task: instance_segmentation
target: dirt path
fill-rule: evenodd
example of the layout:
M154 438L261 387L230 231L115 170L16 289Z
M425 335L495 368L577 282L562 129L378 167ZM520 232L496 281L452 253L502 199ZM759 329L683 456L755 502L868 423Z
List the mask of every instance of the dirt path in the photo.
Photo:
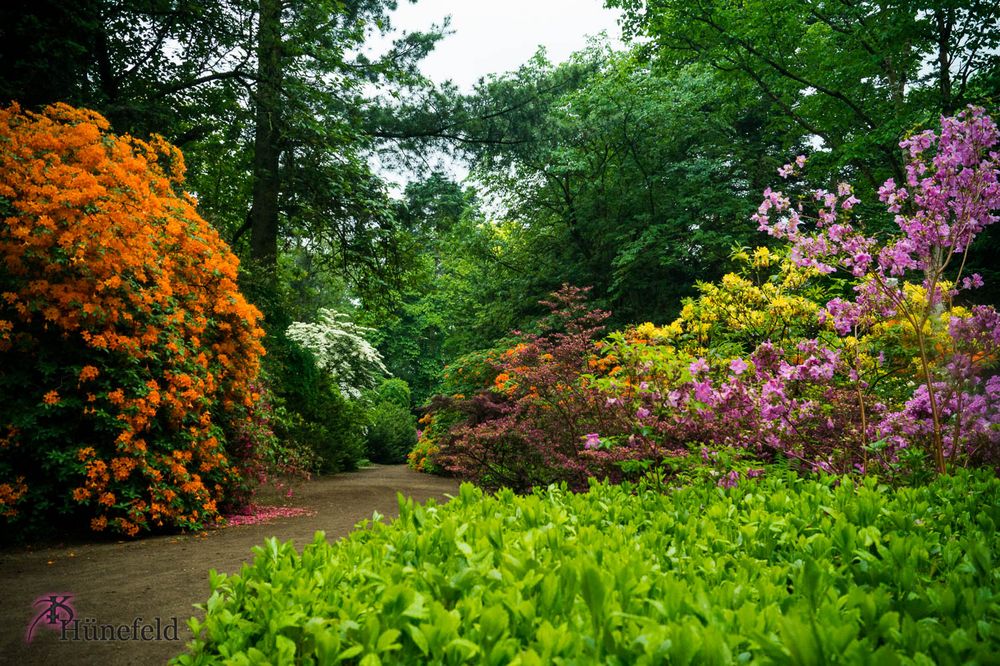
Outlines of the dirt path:
M155 537L134 542L105 543L0 551L0 664L99 664L103 666L162 663L183 651L185 642L191 637L185 621L195 613L192 604L204 602L209 594L208 569L234 573L251 557L251 549L273 535L282 540L292 539L299 547L311 541L316 530L324 530L329 539L345 536L359 520L370 518L374 510L390 518L397 515L397 490L419 501L456 493L458 482L416 473L403 466L381 466L354 473L329 477L301 485L287 505L315 509L315 515L280 518L266 524L230 527L197 535ZM170 638L168 628L177 617L177 640L70 641L40 624L30 645L24 640L29 623L52 604L33 605L37 599L52 594L73 594L71 604L78 619L95 620L87 624L127 625L130 633L135 620L152 627L145 635L153 633L159 617L162 637Z

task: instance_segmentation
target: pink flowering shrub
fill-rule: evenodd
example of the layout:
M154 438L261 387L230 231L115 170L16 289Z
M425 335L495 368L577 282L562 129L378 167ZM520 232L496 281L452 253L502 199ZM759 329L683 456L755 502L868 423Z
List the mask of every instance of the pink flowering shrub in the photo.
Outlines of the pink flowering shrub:
M815 340L806 340L790 351L766 342L745 358L737 357L723 363L701 357L693 359L662 343L656 351L643 350L637 355L635 349L650 346L613 335L606 353L622 360L631 371L594 380L611 401L626 403L633 415L632 434L653 440L661 451L681 451L693 447L715 451L721 448L738 449L750 454L757 460L787 460L806 471L847 472L863 466L863 452L858 445L860 425L855 395L832 380L844 368L839 351L823 347ZM636 358L646 359L636 365Z
M835 193L817 189L811 194L817 215L808 226L804 201L795 205L782 193L768 189L755 218L764 232L791 242L793 261L827 275L844 270L858 280L853 300L836 298L827 303L825 316L830 318L836 331L844 336L871 328L880 319L898 317L906 321L917 339L921 386L901 412L887 414L879 426L880 433L893 439L897 448L923 444L940 474L946 470L946 458L965 458L969 453L993 458L990 435L1000 424L987 408L991 381L980 376L989 370L995 354L973 359L960 350L961 342L955 335L945 349L931 347L928 334L961 291L982 286L981 276L963 274L967 253L976 236L996 220L1000 202L998 128L982 109L971 107L952 118L942 118L940 134L928 130L908 138L899 144L909 154L905 186L888 179L878 194L894 217L900 233L883 242L865 232L861 224L849 215L857 201L849 184L841 183ZM951 320L942 323L957 332L992 321L991 308L986 308L963 324ZM906 278L913 277L922 286L923 299L908 298ZM806 164L804 158L783 168L780 175L787 177ZM973 418L966 418L965 409L979 409ZM981 337L976 332L964 332L965 338Z

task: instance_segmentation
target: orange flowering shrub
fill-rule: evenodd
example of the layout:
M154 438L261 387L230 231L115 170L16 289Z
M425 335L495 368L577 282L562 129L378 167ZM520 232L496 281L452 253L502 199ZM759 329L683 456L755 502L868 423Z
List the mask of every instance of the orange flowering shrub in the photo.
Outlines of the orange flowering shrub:
M181 191L184 169L181 152L158 137L147 142L109 133L107 120L93 112L56 104L40 114L23 112L16 106L0 110L0 363L0 514L9 522L36 526L53 518L88 519L92 528L132 535L160 527L200 528L218 519L218 505L241 479L227 452L227 433L232 433L258 398L247 387L258 372L263 332L256 325L261 314L239 294L236 283L238 260L217 233L196 213L193 199Z

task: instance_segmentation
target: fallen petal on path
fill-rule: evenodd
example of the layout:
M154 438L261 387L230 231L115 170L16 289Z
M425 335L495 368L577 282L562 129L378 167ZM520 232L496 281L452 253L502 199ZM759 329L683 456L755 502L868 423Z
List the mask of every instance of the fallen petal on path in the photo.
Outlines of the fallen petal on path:
M233 526L261 524L274 519L307 515L315 515L317 511L296 507L254 506L251 513L243 514L226 515L227 526L231 527Z

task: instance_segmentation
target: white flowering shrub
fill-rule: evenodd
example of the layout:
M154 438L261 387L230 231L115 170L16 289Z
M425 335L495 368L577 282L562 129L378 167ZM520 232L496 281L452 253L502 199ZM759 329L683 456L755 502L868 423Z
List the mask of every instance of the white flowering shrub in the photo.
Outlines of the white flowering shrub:
M360 326L350 321L347 315L330 309L320 309L317 323L295 322L287 330L288 338L313 354L318 367L332 376L342 395L348 399L358 399L364 390L375 388L383 377L390 374L384 364L381 355L363 335L374 330Z

